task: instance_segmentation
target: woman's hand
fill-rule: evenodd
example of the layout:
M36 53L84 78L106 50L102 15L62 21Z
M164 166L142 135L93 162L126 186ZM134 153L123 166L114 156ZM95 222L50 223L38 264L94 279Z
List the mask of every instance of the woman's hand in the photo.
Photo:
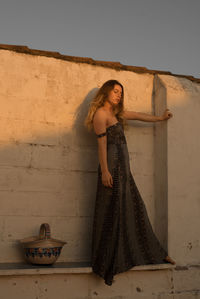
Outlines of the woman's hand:
M113 179L109 171L106 171L102 172L102 181L103 185L107 187L111 187L112 188L113 183Z
M162 116L162 120L167 120L173 116L173 114L168 110L170 109L166 109Z

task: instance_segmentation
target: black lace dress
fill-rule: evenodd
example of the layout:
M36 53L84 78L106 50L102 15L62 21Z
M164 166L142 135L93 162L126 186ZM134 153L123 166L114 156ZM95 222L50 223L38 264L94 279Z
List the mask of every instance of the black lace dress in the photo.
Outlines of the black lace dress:
M123 128L119 121L106 129L105 133L98 135L99 137L107 135L107 159L108 167L113 179L113 188L103 186L101 178L101 169L99 163L98 170L98 175L96 199L93 222L92 245L92 268L93 272L103 278L107 285L112 285L114 275L128 270L137 265L169 263L163 259L168 255L161 245L154 233L142 198L138 190L130 170L129 157L126 140Z

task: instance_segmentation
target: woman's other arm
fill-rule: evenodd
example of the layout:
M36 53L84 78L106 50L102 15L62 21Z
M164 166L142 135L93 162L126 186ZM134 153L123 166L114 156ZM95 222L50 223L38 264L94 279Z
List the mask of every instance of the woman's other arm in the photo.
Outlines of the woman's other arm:
M133 120L137 120L151 122L161 121L166 120L172 117L174 115L168 110L170 109L166 109L162 116L157 116L145 113L138 112L132 111L124 111L124 118L126 119Z
M106 134L103 136L98 138L98 150L99 162L101 167L102 177L102 182L105 186L112 187L113 182L112 177L109 171L107 161L107 138ZM94 130L97 135L101 134L106 133L106 120L107 120L105 112L101 111L102 110L97 110L97 112L95 114L93 121Z

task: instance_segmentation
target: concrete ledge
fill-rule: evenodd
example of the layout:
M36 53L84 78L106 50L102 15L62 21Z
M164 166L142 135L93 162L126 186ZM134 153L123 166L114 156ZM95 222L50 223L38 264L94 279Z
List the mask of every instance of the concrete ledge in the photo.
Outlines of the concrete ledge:
M36 265L21 263L0 263L0 276L19 275L24 275L57 274L66 274L71 273L69 274L78 273L92 273L92 269L90 263L88 262L59 262L52 265ZM131 271L158 270L169 269L174 268L177 266L170 264L154 264L156 265L150 264L152 265L144 265L136 266L130 269Z

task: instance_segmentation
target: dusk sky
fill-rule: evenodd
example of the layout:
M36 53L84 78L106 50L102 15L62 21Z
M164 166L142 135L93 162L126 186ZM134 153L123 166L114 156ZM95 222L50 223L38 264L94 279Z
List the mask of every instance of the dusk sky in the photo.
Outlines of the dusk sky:
M0 43L4 44L25 45L33 49L56 51L66 55L85 57L90 57L97 60L116 61L126 65L141 66L151 69L163 70L178 74L191 75L200 78L200 6L200 0L78 0L39 0L0 0Z

